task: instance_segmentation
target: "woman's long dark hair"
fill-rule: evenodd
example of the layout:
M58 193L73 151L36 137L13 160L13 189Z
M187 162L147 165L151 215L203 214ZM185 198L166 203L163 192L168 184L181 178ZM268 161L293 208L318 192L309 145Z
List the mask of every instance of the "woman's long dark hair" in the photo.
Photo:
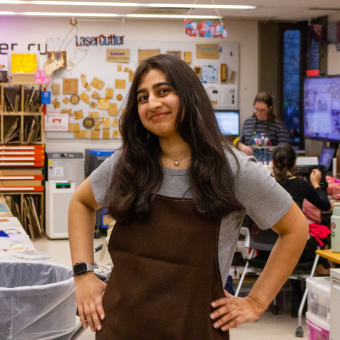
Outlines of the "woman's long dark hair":
M287 178L287 170L294 174L294 166L296 159L296 155L295 151L293 147L289 145L284 146L279 146L274 149L273 154L273 161L274 165L273 172L276 179L279 184L282 185L286 182Z
M229 145L222 146L220 130L209 98L199 79L192 69L183 61L176 57L162 54L146 59L137 69L129 93L124 113L120 120L120 130L122 138L122 145L120 157L116 164L109 188L106 195L107 209L110 215L121 223L129 222L134 216L143 221L148 219L149 205L160 187L163 179L162 165L160 161L160 148L158 136L150 132L143 126L138 114L137 91L143 76L153 69L163 71L168 82L179 98L179 107L176 122L176 129L184 141L190 146L192 153L192 159L190 167L190 188L196 209L206 216L213 218L220 218L235 211L243 211L243 206L236 198L234 191L234 176L225 156L224 149L233 154Z

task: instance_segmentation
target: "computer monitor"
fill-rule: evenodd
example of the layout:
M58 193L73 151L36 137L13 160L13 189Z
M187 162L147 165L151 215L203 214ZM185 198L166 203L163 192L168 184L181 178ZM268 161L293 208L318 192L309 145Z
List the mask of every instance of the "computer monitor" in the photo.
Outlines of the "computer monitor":
M330 168L331 168L333 156L334 156L335 150L334 148L323 148L318 161L319 165L323 165L328 172Z
M224 135L239 136L240 132L240 115L239 110L215 110L215 115L222 133Z
M340 141L340 76L335 76L333 77L308 77L304 79L304 136L307 138L334 142L339 143Z

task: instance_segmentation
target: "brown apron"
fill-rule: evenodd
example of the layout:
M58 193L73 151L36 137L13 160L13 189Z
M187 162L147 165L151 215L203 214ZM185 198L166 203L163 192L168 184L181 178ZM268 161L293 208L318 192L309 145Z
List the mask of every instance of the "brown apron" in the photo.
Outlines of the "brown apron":
M150 205L150 220L146 223L134 221L127 225L116 225L108 246L114 265L103 299L105 319L102 323L102 330L96 333L96 340L216 340L229 339L229 332L214 329L210 314L213 310L211 306L211 301L224 297L222 282L218 262L218 242L220 221L206 218L196 210L192 200L174 198L157 195Z

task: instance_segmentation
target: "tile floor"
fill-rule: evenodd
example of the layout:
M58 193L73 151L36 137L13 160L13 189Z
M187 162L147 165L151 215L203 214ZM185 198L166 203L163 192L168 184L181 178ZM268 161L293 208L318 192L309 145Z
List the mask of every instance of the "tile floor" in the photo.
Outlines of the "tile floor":
M297 326L297 319L291 319L289 312L284 312L278 315L274 315L269 311L267 311L258 322L239 326L239 328L231 330L231 340L295 340L295 330ZM69 244L67 240L52 240L44 239L33 242L35 247L39 251L47 252L52 257L48 261L71 266L71 259L70 255ZM95 339L95 335L88 329L80 337L81 340L91 340ZM303 339L308 339L307 328L306 323L304 318L303 323L304 335ZM103 243L104 238L94 240L94 247L96 247ZM95 253L95 259L98 259L99 253Z

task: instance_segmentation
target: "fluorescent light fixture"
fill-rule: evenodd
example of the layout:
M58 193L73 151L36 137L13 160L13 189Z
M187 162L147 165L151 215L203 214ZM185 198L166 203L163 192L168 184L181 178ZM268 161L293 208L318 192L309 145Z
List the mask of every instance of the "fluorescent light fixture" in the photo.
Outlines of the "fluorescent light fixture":
M218 19L223 18L219 16L207 15L173 15L151 14L126 14L126 15L106 13L67 13L45 12L1 12L0 10L0 15L7 15L30 16L53 16L76 17L109 17L146 18L162 18L179 19L183 19L187 18L192 19Z
M135 3L113 2L100 2L68 1L39 1L7 0L0 0L0 4L26 4L49 5L77 6L84 6L121 7L152 7L175 8L194 8L229 9L253 9L257 6L233 5L225 5L203 4L173 4L151 3Z

